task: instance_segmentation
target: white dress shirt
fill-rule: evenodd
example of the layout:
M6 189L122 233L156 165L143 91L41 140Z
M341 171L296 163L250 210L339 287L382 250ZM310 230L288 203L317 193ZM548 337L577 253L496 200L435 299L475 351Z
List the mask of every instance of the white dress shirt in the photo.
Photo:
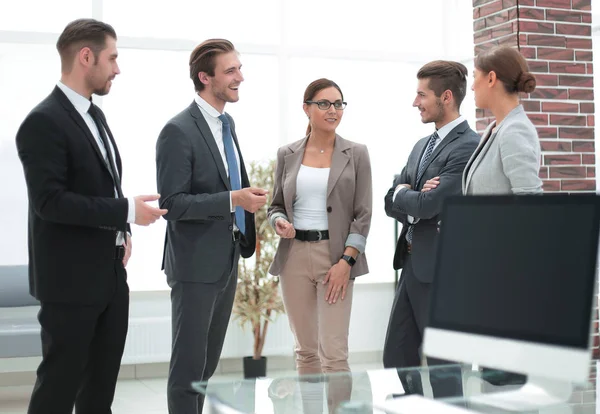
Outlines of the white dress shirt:
M107 153L103 142L101 138L96 124L88 111L91 105L90 100L71 89L60 81L58 81L57 85L73 105L85 122L96 141L98 147L105 161L108 165ZM135 201L133 197L127 197L128 203L127 223L134 223L135 219ZM124 243L124 236L122 231L117 233L116 245L119 246ZM109 139L109 142L114 164L117 165L115 151L111 141ZM116 199L118 196L116 186L114 189ZM114 173L118 174L118 170Z
M438 138L434 145L434 150L451 131L457 126L461 123L466 120L461 114L459 117L440 128L437 132L438 134ZM393 202L400 191L406 191L409 189L404 186L399 186L395 191L393 195ZM408 222L411 223L415 222L415 217L408 215L407 218ZM422 158L419 161L419 167L421 162ZM425 150L422 155L425 156Z
M222 122L218 117L222 114L196 93L195 101L205 119L214 138L220 154L228 177L229 177L229 172L223 139ZM241 176L241 167L239 153L239 148L236 147L235 155L237 161L240 184L242 183ZM234 213L235 209L232 204L231 197L231 191L230 194L230 211ZM232 138L233 136L233 130L232 132ZM235 141L233 141L235 146ZM237 231L237 226L235 228Z

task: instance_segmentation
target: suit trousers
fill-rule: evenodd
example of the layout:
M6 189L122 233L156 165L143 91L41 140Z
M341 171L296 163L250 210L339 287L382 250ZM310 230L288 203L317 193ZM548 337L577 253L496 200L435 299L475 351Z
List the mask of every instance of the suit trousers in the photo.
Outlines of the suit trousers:
M214 283L170 281L172 310L172 351L167 388L168 409L170 414L201 414L205 397L192 388L192 382L208 381L214 373L219 361L232 310L237 285L238 263L240 252L239 241L234 241L230 253L230 260L226 268L220 270L222 276ZM197 269L198 272L207 271L219 271L208 266L206 269Z
M385 368L399 368L398 374L407 394L423 394L421 376L419 370L406 370L410 367L419 367L421 364L420 349L427 320L431 289L431 283L422 283L416 278L412 264L412 256L408 254L403 269L395 297L389 323L384 347L383 362ZM439 398L462 396L462 380L461 369L457 367L450 367L446 368L436 368L430 371L430 380L434 397ZM427 358L428 366L452 364L451 362L433 358Z
M41 327L42 353L43 359L37 371L37 377L29 405L28 414L72 414L74 405L76 414L110 414L128 328L129 300L129 290L126 280L126 272L120 259L115 259L114 272L106 277L115 279L114 292L109 302L91 305L79 305L64 303L55 303L42 301L38 317Z
M299 241L294 239L291 244L289 254L280 278L283 298L291 329L294 334L296 343L296 363L299 374L314 374L349 371L348 358L348 338L354 280L349 282L345 299L338 298L337 302L331 305L324 300L328 286L322 283L327 273L332 267L330 256L329 240L314 242Z

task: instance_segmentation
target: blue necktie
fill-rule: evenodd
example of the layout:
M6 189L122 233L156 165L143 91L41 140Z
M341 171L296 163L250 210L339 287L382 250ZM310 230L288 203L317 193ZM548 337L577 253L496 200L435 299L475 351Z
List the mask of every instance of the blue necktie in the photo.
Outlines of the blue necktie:
M439 138L437 131L430 136L427 147L419 165L417 176L417 178L415 182L415 186L418 186L419 182L421 179L426 169L426 165L433 152L436 143ZM406 240L411 244L414 231L414 226L419 220L413 222L408 229L406 236Z
M229 173L229 178L232 191L240 190L241 188L239 168L236 157L235 150L235 146L233 140L229 121L226 115L222 113L219 117L222 123L222 135ZM235 218L236 224L242 234L245 234L245 214L243 208L240 206L236 206L235 211Z

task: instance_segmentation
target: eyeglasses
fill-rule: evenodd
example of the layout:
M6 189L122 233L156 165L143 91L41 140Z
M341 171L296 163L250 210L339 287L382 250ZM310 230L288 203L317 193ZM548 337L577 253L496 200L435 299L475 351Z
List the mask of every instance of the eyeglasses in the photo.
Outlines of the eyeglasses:
M329 109L332 104L336 110L342 110L346 107L347 103L342 101L338 100L334 102L331 102L327 100L322 100L318 101L305 101L306 104L316 104L320 110L325 110Z

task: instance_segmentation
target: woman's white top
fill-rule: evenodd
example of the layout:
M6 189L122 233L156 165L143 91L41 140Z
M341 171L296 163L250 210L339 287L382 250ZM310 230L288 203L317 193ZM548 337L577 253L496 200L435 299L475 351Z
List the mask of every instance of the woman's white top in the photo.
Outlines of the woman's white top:
M317 168L301 165L297 178L296 189L296 193L293 205L293 221L295 229L304 230L328 230L328 221L326 205L328 180L330 171L330 168Z

